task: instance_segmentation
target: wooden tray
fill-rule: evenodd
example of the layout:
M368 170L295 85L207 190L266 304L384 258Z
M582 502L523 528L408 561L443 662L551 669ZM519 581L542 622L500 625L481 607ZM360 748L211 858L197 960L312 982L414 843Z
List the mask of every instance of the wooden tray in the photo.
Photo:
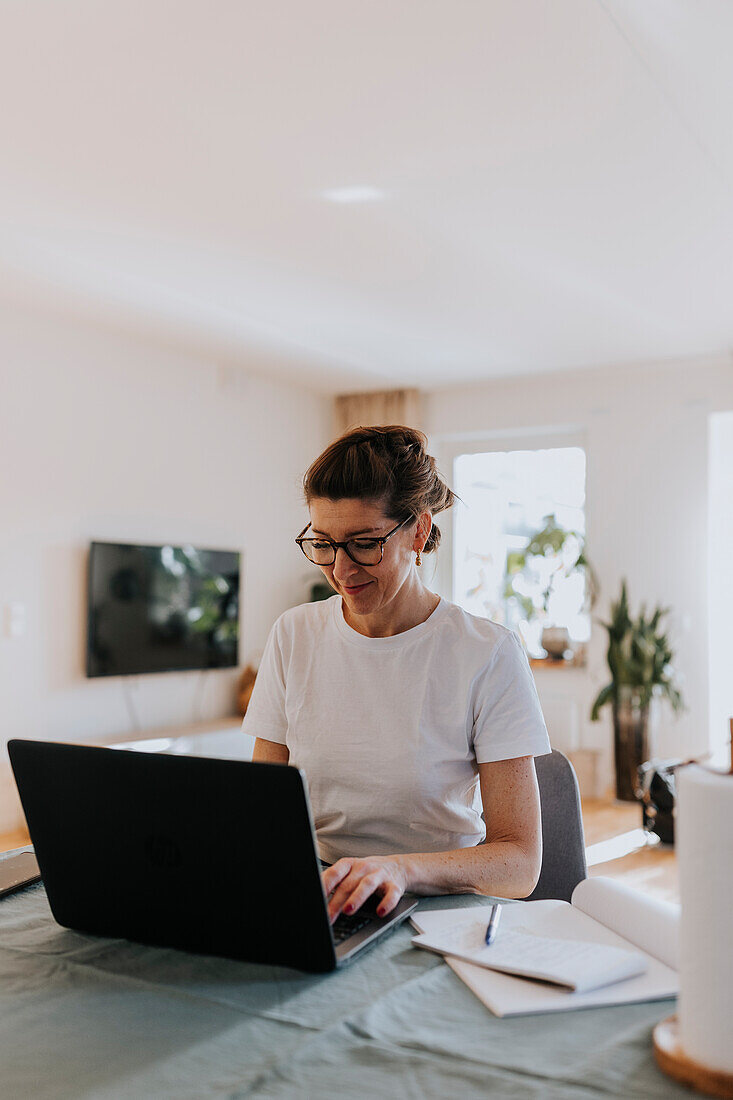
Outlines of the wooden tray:
M673 1015L656 1025L653 1034L654 1055L660 1069L670 1077L703 1093L728 1100L733 1100L733 1074L708 1068L692 1060L685 1055L680 1044L677 1017Z

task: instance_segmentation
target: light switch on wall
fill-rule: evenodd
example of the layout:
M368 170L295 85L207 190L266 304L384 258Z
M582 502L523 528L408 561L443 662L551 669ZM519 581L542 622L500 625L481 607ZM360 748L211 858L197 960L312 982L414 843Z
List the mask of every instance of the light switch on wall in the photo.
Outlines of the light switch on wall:
M26 628L26 608L25 604L18 602L10 602L5 605L4 612L4 632L6 637L13 639L21 637L25 634Z

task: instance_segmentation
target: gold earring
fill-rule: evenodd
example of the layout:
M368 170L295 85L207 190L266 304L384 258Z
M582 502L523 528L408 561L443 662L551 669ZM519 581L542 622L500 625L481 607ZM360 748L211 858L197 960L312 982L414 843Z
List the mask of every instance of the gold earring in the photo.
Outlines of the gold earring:
M421 566L421 551L419 548L416 552L416 559L415 563L417 567Z

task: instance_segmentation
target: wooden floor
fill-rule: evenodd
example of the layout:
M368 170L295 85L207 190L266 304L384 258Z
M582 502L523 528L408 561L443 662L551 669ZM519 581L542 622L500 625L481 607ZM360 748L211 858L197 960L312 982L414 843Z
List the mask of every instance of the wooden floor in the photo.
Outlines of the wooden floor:
M605 875L616 878L641 891L665 900L679 901L679 894L676 859L673 847L649 843L641 828L641 808L635 804L626 804L603 801L585 801L582 806L590 875ZM29 838L24 831L0 835L0 853L29 843Z
M654 842L656 838L648 838L641 828L641 808L638 804L594 801L585 801L582 808L586 842L586 852L590 876L601 875L619 879L638 890L663 900L679 902L679 882L675 851L673 847Z
M18 847L21 847L30 843L30 839L27 833L21 829L16 831L3 834L0 835L0 852L8 851Z

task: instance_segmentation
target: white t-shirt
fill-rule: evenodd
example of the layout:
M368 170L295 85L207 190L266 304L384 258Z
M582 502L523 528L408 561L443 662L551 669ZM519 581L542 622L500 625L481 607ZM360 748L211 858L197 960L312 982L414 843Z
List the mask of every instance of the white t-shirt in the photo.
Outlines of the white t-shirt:
M392 637L368 639L345 622L340 597L298 606L284 613L272 627L243 724L245 733L288 746L290 763L305 771L322 860L333 862L341 857L441 851L476 845L485 839L477 764L552 751L527 657L517 635L442 599L426 622Z

